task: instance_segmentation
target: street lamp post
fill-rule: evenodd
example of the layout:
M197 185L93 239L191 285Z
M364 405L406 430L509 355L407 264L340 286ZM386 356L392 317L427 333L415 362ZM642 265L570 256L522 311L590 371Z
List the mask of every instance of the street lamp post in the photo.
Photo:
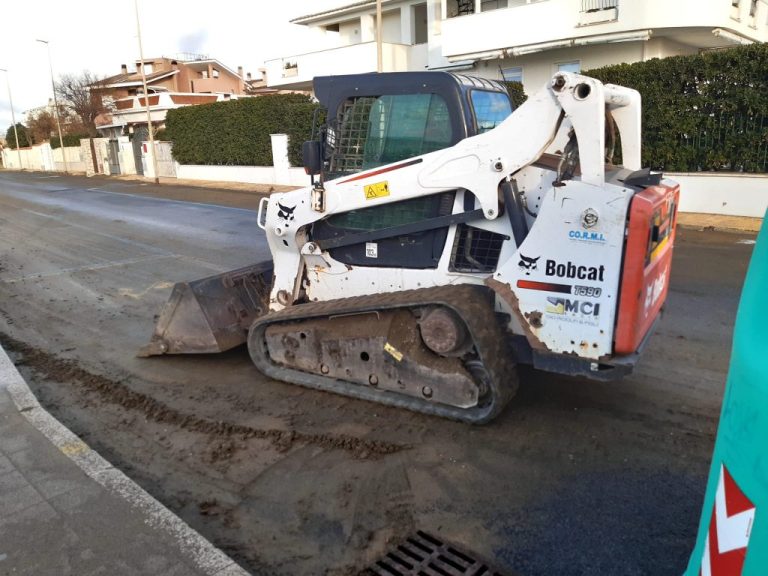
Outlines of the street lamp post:
M9 102L10 103L12 120L14 131L16 143L16 148L18 156L19 164L19 168L23 170L19 140L17 127L15 118L15 114L13 104L10 84L9 73L7 69L0 69L0 70L6 74L6 80L8 92Z
M379 73L383 72L383 58L382 19L382 0L377 0L376 5L376 36L377 58L377 70Z
M151 118L149 96L144 68L144 61L139 14L138 0L134 0L138 41L140 56L140 68L143 87L148 127L148 131L153 164L154 176L154 180L155 184L159 184L159 174L154 137L154 133Z
M68 174L68 168L61 127L60 123L59 110L52 65L49 41L38 39L35 41L45 44L47 48L52 88L53 92L54 104L55 109L54 109L60 143L60 147L62 152L62 157L64 165L64 170L65 174Z

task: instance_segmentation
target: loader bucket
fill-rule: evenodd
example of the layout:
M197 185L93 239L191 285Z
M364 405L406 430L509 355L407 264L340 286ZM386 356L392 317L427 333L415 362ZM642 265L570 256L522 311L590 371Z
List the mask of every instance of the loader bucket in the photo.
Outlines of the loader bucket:
M157 321L154 332L149 343L140 349L138 356L143 357L164 354L189 354L222 352L244 343L250 326L254 319L268 311L268 305L273 276L273 261L265 261L257 264L191 282L181 282L174 285L170 298L163 308Z

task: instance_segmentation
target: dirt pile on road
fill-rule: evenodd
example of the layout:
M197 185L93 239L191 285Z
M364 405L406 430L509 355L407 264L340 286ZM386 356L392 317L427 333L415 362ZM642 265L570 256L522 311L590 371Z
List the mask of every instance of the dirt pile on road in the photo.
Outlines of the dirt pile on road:
M327 449L339 449L351 453L358 458L375 458L408 449L407 445L342 435L320 434L309 434L291 430L261 429L246 425L206 419L192 414L186 414L145 394L132 390L126 383L87 371L75 360L62 358L0 333L0 343L7 350L18 356L15 360L16 365L25 365L47 379L78 386L98 395L102 401L117 405L127 410L141 412L148 421L172 425L185 430L221 437L257 438L271 441L274 447L280 451L287 451L297 444L312 445ZM226 444L222 443L222 450L226 450Z

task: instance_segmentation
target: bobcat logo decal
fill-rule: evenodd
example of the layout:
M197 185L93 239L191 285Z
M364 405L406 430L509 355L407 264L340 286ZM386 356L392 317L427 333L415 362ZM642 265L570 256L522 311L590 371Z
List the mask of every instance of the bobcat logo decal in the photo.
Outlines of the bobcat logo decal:
M296 207L289 207L285 206L278 202L279 211L278 216L279 218L288 221L292 221L294 218L293 212L294 212Z
M518 265L520 270L526 273L526 275L530 275L530 272L537 270L537 263L541 256L534 258L530 258L520 254L520 260Z

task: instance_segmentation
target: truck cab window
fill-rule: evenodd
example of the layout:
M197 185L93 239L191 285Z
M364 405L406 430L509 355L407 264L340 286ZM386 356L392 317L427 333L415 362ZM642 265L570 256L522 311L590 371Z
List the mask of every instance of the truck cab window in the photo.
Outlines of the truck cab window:
M512 113L511 103L508 96L505 93L476 90L471 91L471 98L478 134L493 129Z

